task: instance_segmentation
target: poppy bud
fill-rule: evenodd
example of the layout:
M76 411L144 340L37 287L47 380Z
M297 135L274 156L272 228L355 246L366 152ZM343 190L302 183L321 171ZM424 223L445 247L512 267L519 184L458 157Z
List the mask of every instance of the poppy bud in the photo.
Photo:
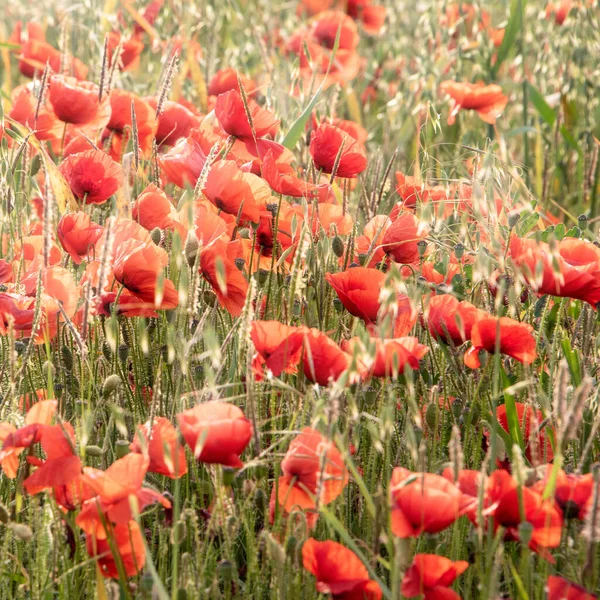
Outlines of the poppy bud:
M206 305L212 307L215 305L216 299L216 295L212 292L207 290L203 294L203 299Z
M104 452L103 449L96 445L88 445L85 450L86 454L93 457L98 457L102 456Z
M180 520L175 525L172 530L171 540L173 545L179 545L183 540L186 536L186 526L185 522Z
M376 400L377 394L376 390L371 386L369 386L365 388L364 393L364 397L365 401L367 404L371 404Z
M15 523L11 523L9 526L14 535L22 541L27 542L33 537L33 533L31 528L24 524Z
M421 240L417 242L418 254L419 252L419 257L423 257L427 248L427 243L425 240Z
M8 510L4 505L4 504L0 503L0 523L2 523L6 525L10 520L10 514Z
M108 342L104 341L102 345L102 352L107 361L111 361L112 357L112 353L111 348Z
M463 409L463 401L457 398L452 402L451 406L451 410L453 415L455 419L459 419Z
M241 228L238 232L239 237L243 239L251 239L250 230L247 228L243 228L242 230Z
M259 283L263 284L267 281L268 275L268 271L264 269L259 269L258 274L258 279Z
M140 590L142 597L149 596L152 594L154 587L154 582L153 577L150 573L146 572L140 579Z
M199 247L199 244L197 239L193 232L189 232L184 246L184 255L189 266L193 267L196 261L197 256Z
M262 515L265 511L267 503L266 498L265 491L260 488L256 488L254 495L254 504L257 510Z
M587 215L583 214L580 214L578 218L578 224L581 229L585 229L586 228L586 224L589 219Z
M298 543L296 537L292 535L293 536L289 536L286 542L285 549L286 554L288 557L293 559L297 548Z
M333 301L334 307L337 313L339 313L343 312L343 304L339 298L337 296Z
M527 521L522 521L518 526L519 536L519 540L524 544L529 544L533 533L533 525Z
M70 371L73 369L73 355L69 347L64 344L61 349L61 355L62 361L66 369Z
M416 280L416 284L419 286L423 287L427 286L428 281L427 280L424 276L419 276Z
M114 391L116 391L121 384L121 380L119 376L114 373L106 378L103 384L102 389L102 393L104 398L108 398Z
M223 476L223 483L224 485L229 486L233 485L236 470L231 468L227 467L224 466L222 470Z
M241 271L243 272L245 264L245 260L242 258L236 258L234 262L235 262L236 267Z
M56 369L51 361L45 361L42 368L43 369L43 373L51 373L54 377Z
M360 253L358 256L359 262L361 266L365 266L366 262L367 262L368 256L366 253Z
M425 416L425 420L429 429L433 431L436 427L437 417L437 408L435 404L431 402L427 408Z
M231 562L226 560L222 560L217 567L217 572L219 576L223 581L228 582L232 581L233 571L233 566Z
M155 227L151 232L151 236L152 240L156 245L160 245L162 240L163 240L163 233L159 227Z
M266 206L266 210L270 212L275 217L278 211L278 204L276 203L268 203Z
M436 287L436 293L441 294L448 294L452 291L448 285L442 283L437 286Z
M16 340L14 344L15 351L19 356L23 354L27 347L27 345L24 341Z
M516 210L515 210L508 212L508 222L510 229L513 229L517 224L520 218L520 212Z
M345 249L343 240L338 236L337 235L333 238L332 243L332 249L335 255L339 258L341 258L344 254Z
M126 361L129 353L129 349L127 345L128 344L120 344L118 348L118 356L121 361L124 362Z
M115 453L118 458L122 458L130 453L130 445L129 441L125 440L117 440L115 444Z
M360 264L355 262L352 262L349 266L349 268L353 268L360 267Z
M455 257L459 260L461 259L464 253L465 248L463 244L459 243L454 246L454 251Z

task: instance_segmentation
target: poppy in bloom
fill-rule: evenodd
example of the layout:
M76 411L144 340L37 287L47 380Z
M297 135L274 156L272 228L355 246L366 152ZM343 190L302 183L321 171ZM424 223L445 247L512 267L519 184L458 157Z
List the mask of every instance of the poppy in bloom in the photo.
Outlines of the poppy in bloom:
M562 510L563 514L566 519L573 518L584 520L588 512L593 492L594 483L593 474L589 473L584 475L569 473L565 473L561 468L556 475L554 483L554 498ZM534 484L533 489L542 495L552 476L552 468L548 468L546 477Z
M301 197L309 195L317 190L317 186L306 181L298 177L294 168L286 162L278 162L274 153L270 149L265 156L262 162L261 169L261 175L269 185L271 189L280 194L293 197Z
M34 334L33 329L36 313L36 297L32 296L8 292L0 292L0 335L9 335L12 329L19 337L30 337ZM56 301L46 293L41 294L41 310L38 329L35 333L35 344L43 344L47 339L51 339L57 334L58 321L60 310Z
M578 5L572 0L560 0L557 2L549 2L546 6L546 19L550 19L554 18L555 25L562 25L565 21L573 8Z
M198 405L177 415L178 425L186 443L193 453L197 460L209 464L218 464L239 469L243 464L239 457L247 446L252 436L253 430L251 422L246 418L242 410L236 406L225 402L209 401Z
M158 116L158 122L155 137L158 145L172 146L181 138L189 136L191 129L195 127L199 124L199 118L190 110L182 104L167 99L163 104L161 113ZM155 97L144 99L152 108L156 110L158 101Z
M316 588L319 593L330 595L333 599L344 600L379 600L383 597L379 585L369 577L368 570L355 553L338 543L333 541L320 542L312 538L308 538L302 546L303 567L317 578Z
M380 32L385 22L386 14L386 10L385 6L372 4L372 0L348 0L346 9L349 16L361 23L363 28L367 33L376 34Z
M156 309L167 310L176 308L179 302L179 295L172 281L165 278L159 283L159 278L168 260L165 251L158 247L153 243L145 243L134 239L121 244L117 249L113 266L113 273L116 280L144 303Z
M219 302L232 316L236 317L240 315L245 304L248 288L248 282L235 263L227 254L227 245L222 240L218 240L203 250L200 255L200 271L213 289ZM224 278L221 277L220 273L224 273Z
M239 214L242 219L246 219L258 224L261 210L264 210L271 197L271 192L269 187L263 179L251 173L246 173L239 169L235 161L221 160L212 165L207 178L205 186L202 191L205 197L217 207L225 212L235 216Z
M192 135L188 137L179 139L175 145L159 157L159 163L168 182L173 183L178 187L183 188L195 185L201 173L206 161L206 156L199 143Z
M179 215L171 201L163 191L154 184L149 184L136 199L132 207L132 218L142 225L146 230L151 231L157 227L163 230L170 230L178 233L181 240L186 240L187 230L183 224L179 221Z
M171 503L158 492L149 487L142 487L149 463L148 457L137 453L131 453L115 461L106 471L84 466L82 480L96 495L85 502L76 519L76 523L87 535L91 535L96 539L105 539L110 533L110 526L107 530L106 525L123 525L135 517L136 513L140 513L148 506L157 502L166 508L170 508Z
M120 189L123 183L124 175L122 167L101 150L91 149L84 152L70 155L60 164L59 169L74 195L87 204L101 204L105 202Z
M495 84L486 85L482 82L474 84L452 81L444 81L441 85L441 92L450 96L453 100L447 124L452 125L455 121L456 116L461 109L468 109L475 110L484 122L490 124L495 124L497 119L502 113L508 102L508 98L504 95L500 86Z
M102 226L92 222L90 216L86 213L80 211L78 212L64 214L59 221L57 233L60 242L62 246L69 255L75 264L80 264L94 246L101 236L104 230Z
M353 223L352 218L348 212L344 213L343 206L326 203L320 203L315 206L311 203L308 207L308 221L313 235L317 236L322 229L328 237L333 237L334 231L341 235L347 235L352 231Z
M454 469L448 467L442 472L442 476L449 481L455 484L460 491L462 495L460 502L460 513L466 515L473 524L477 524L477 515L479 503L479 491L484 482L484 476L480 471L465 469L460 470L457 479Z
M370 338L375 345L375 356L370 366L368 360L363 357L362 361L367 367L368 372L375 377L394 377L399 374L403 374L405 369L409 367L414 370L418 370L420 361L429 351L429 347L419 343L418 338L412 337L402 337L393 339ZM355 347L365 353L364 346L358 336L342 343L342 348L350 354L354 354Z
M396 191L403 201L403 206L411 209L416 207L418 201L425 203L432 202L438 203L449 202L452 197L450 190L441 185L431 186L412 176L408 176L401 172L396 172Z
M430 297L425 309L424 319L433 338L458 346L471 338L471 332L477 320L486 314L469 302L457 300L454 296L447 294L443 294Z
M332 286L345 308L354 316L361 318L368 324L376 322L380 306L379 296L386 279L385 273L376 269L361 267L354 267L342 272L325 274L326 281Z
M234 89L221 94L217 98L215 108L215 114L222 129L228 134L244 140L269 136L274 136L277 132L279 122L270 111L261 107L252 99L248 99L248 106L251 122L249 120L240 91Z
M97 558L101 573L104 577L118 579L120 576L117 561L123 566L125 576L132 577L138 574L145 564L145 546L141 531L135 519L110 527L108 532L101 537L89 533L86 537L86 548L89 555ZM114 549L119 554L117 559L113 554ZM109 536L112 542L108 541Z
M38 103L38 99L34 91L33 84L28 85L18 86L11 92L12 107L8 114L9 117L24 126L35 132L36 138L41 141L49 141L54 142L58 140L62 134L63 126L54 113L44 104L41 105L36 117L36 112Z
M537 420L538 427L544 420L543 413L539 410L535 410L535 416L533 407L519 402L515 402L515 406L520 428L525 446L525 454L527 459L531 462L535 462L532 455L531 433L532 421ZM553 461L554 455L550 441L543 429L538 435L534 444L536 448L536 459L545 463ZM506 405L497 406L496 413L496 418L501 427L507 432L509 432L509 426Z
M313 510L320 504L326 506L338 498L348 483L348 475L343 458L334 443L326 438L315 429L306 427L291 443L281 465L282 474L273 488L271 501L283 509L286 514L290 514L295 508L303 510Z
M146 102L133 93L115 88L110 93L111 116L103 137L111 139L110 156L119 161L124 150L123 143L126 129L129 142L133 139L132 129L132 112L135 112L138 142L141 155L145 157L150 156L158 125L154 109Z
M581 586L558 576L550 575L547 581L547 600L596 600L597 596L594 595Z
M401 467L397 467L393 471L390 485L391 517L392 532L398 537L403 538L416 537L423 533L437 533L449 527L461 514L461 492L455 485L443 477L438 475L427 473L413 473Z
M480 350L485 350L490 353L495 353L497 346L500 353L512 357L524 364L530 364L537 358L536 347L536 342L533 336L533 326L507 317L486 316L477 320L472 329L471 334L472 347L467 352L464 358L465 364L470 368L478 368L480 364L478 354Z
M147 454L149 460L148 471L161 474L173 479L178 479L187 473L187 465L184 448L179 442L179 436L176 429L169 420L163 417L157 417L153 421L149 421L137 428L134 440L130 445L131 452L142 454Z
M300 329L297 327L289 326L277 321L253 321L251 327L251 336L254 347L257 353L253 360L253 371L258 381L263 378L265 363L275 351L282 355L282 360L286 365L285 372L292 373L296 371L296 367L300 361L302 346L294 344L290 347L289 340L290 336Z
M240 73L236 70L232 68L224 68L215 73L209 83L208 88L208 94L212 96L218 96L226 92L233 90L239 90L238 76L241 81L245 92L250 96L255 92L256 85L253 80Z
M460 596L449 588L458 576L462 574L468 567L469 563L465 561L458 561L454 562L447 558L433 554L415 554L412 565L407 570L402 581L401 593L405 598L422 597L426 600L460 600Z
M546 549L559 547L561 539L563 522L560 510L552 499L544 500L542 495L529 488L523 487L519 491L517 481L505 470L496 470L488 477L485 495L486 508L483 514L487 516L492 516L495 529L501 526L506 529L505 540L519 540L519 525L524 521L528 522L532 527L531 537L528 546L533 550L548 556ZM521 507L523 512L521 517Z
M60 121L76 125L83 125L95 122L100 126L105 126L110 116L110 105L107 95L100 103L98 86L92 82L80 81L75 78L62 75L53 75L50 79L48 90L48 98L54 112ZM100 118L105 122L97 122Z
M565 238L557 243L556 251L552 252L548 244L531 239L522 239L512 235L509 247L510 255L515 264L520 268L525 279L538 293L583 300L589 303L595 308L600 301L600 250L594 244L574 238Z
M382 240L382 246L384 250L396 263L407 264L414 264L419 262L419 248L418 243L425 238L425 233L416 217L410 212L405 212L398 216L387 229Z
M138 36L134 35L125 38L118 32L113 31L108 33L107 37L108 43L108 58L112 63L115 59L119 59L118 67L123 71L132 71L138 68L140 61L140 56L144 48L144 43ZM120 44L122 44L120 56L116 58L115 53Z
M354 138L340 128L327 124L321 124L311 135L311 140L309 150L316 167L326 173L332 173L339 155L335 176L343 178L353 178L365 170L367 163L365 150Z

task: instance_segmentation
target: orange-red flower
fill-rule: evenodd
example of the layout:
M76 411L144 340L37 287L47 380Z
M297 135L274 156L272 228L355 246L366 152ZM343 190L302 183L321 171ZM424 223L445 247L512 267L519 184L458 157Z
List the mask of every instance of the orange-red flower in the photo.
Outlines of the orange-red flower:
M68 156L60 165L59 169L75 196L87 204L101 204L105 202L120 189L123 183L124 175L122 167L101 150L91 149L86 151Z
M158 122L155 137L158 145L172 146L181 138L189 136L191 129L197 126L200 120L195 114L181 103L168 100L163 103L161 114L158 115ZM154 109L156 109L158 101L156 97L151 97L144 100Z
M165 252L153 243L146 243L133 239L119 245L116 251L113 267L113 272L115 279L140 300L142 304L146 304L155 309L167 310L176 308L179 302L179 295L172 281L164 278L159 286L159 278L168 260Z
M138 68L140 61L140 56L144 48L144 43L138 36L134 35L124 39L120 33L112 31L108 33L107 37L108 41L108 57L111 63L119 57L118 67L123 71L131 71ZM121 42L122 48L120 56L116 57L114 54Z
M367 160L364 148L351 136L340 128L327 124L322 124L311 134L310 153L316 167L326 173L332 173L339 154L339 161L337 165L336 176L343 178L353 178L366 169Z
M282 355L281 361L287 365L284 370L285 372L292 373L296 371L296 367L300 361L302 347L295 344L290 345L289 339L291 335L300 329L297 327L289 326L277 321L253 321L251 327L251 336L254 347L257 353L253 360L252 367L257 380L263 379L265 363L275 351Z
M157 417L153 421L149 421L137 428L134 440L130 445L130 450L135 453L142 454L147 454L149 460L148 471L161 474L173 479L178 479L187 473L187 465L184 448L179 442L179 436L175 428L167 418Z
M12 106L8 115L17 122L35 132L36 138L41 141L57 141L62 134L63 126L52 111L47 105L42 104L36 118L36 110L38 103L37 97L32 88L32 84L28 85L18 86L11 93Z
M248 99L248 106L251 122L249 120L240 91L233 89L217 96L215 108L215 114L222 129L228 134L246 140L251 140L255 137L260 138L268 136L274 136L277 132L279 122L270 111L261 107L252 99Z
M557 2L549 2L546 6L546 19L554 18L556 25L561 25L564 23L572 9L578 5L572 0L560 0Z
M471 332L478 319L487 314L467 301L458 301L454 296L447 294L442 294L430 297L425 309L424 315L425 321L432 336L436 339L459 346L464 342L471 338Z
M281 463L281 470L283 474L278 480L272 491L271 501L283 509L286 514L290 514L294 509L313 510L319 505L325 505L329 504L339 497L348 482L348 474L343 458L334 443L314 429L306 427L291 443L285 457Z
M505 538L509 540L520 540L519 525L526 520L532 527L529 545L532 550L546 554L545 550L549 548L556 548L560 544L563 524L561 513L553 500L544 500L542 496L529 488L523 487L519 490L517 482L506 470L496 470L490 476L487 481L485 500L487 508L483 513L487 516L492 516L495 528L502 526L506 529Z
M278 162L273 151L269 150L264 157L261 166L261 175L273 190L277 193L293 197L299 197L308 196L315 192L318 187L298 177L294 168L286 162Z
M201 173L206 161L206 156L199 143L192 134L188 137L179 139L175 145L159 157L159 162L164 174L168 181L181 188L195 185Z
M455 579L468 568L469 563L465 561L458 561L454 562L447 558L433 554L416 554L411 565L406 572L402 581L402 595L407 598L422 597L426 600L460 600L460 596L450 588Z
M242 410L233 404L217 401L209 401L198 405L177 415L180 431L197 460L209 464L219 464L230 467L238 468L244 465L239 457L247 446L252 436L253 430L252 424L245 416Z
M433 202L438 203L445 202L449 202L453 196L451 192L446 186L438 185L433 186L421 181L415 177L406 175L399 171L395 173L396 179L396 191L403 201L403 206L407 208L415 208L418 201L424 203Z
M335 600L381 600L382 594L379 585L369 577L368 570L355 553L338 543L331 541L320 542L312 538L308 538L302 546L303 567L317 578L316 588L319 593L330 595Z
M345 308L353 315L362 319L368 324L376 322L380 306L379 296L386 279L385 273L376 269L360 267L354 267L342 272L325 274L326 281L332 286Z
M36 297L8 292L1 292L0 297L0 335L8 335L11 330L19 337L30 337L35 334L34 340L36 344L41 344L56 335L60 310L56 301L46 293L42 293L41 300L39 326L37 330L33 331L36 313Z
M496 120L502 113L508 102L508 97L504 95L500 86L495 84L486 85L482 82L474 84L452 81L443 81L440 88L442 93L449 95L453 100L447 124L451 125L454 123L456 116L461 109L468 109L475 110L483 121L489 124L495 124Z
M94 246L103 233L104 229L102 226L92 222L90 217L87 213L81 212L67 213L62 216L59 222L57 232L58 238L64 250L68 253L75 264L80 264Z
M253 80L240 73L232 68L225 68L216 72L210 81L208 87L208 94L212 96L217 96L231 90L239 90L238 77L239 76L246 94L250 96L254 94L256 90L256 85Z
M561 468L556 475L554 483L554 498L562 510L565 518L577 518L581 520L585 519L588 512L593 493L594 481L593 474L589 473L584 475L565 473ZM533 489L542 495L552 476L552 468L550 467L547 471L545 478L534 484Z
M179 221L179 215L171 201L163 191L154 184L149 184L136 199L132 207L132 217L146 229L150 231L157 227L163 230L170 230L178 233L182 241L186 240L187 230L183 224Z
M105 97L100 103L98 86L92 82L80 81L75 78L62 75L53 75L50 79L48 90L48 98L54 112L60 121L76 125L82 125L96 122L100 126L105 126L109 119L110 113L109 97Z
M558 576L550 575L547 581L547 600L596 600L597 596L594 595L581 586Z
M480 350L485 350L490 353L495 353L497 347L499 352L512 357L524 364L530 364L537 358L536 347L536 342L533 336L533 326L507 317L484 316L477 320L471 331L472 348L467 351L464 358L465 364L470 368L478 368L480 364L478 354Z
M423 533L437 533L449 527L461 514L461 493L455 485L443 477L428 473L412 473L403 467L398 467L393 470L390 486L391 512L391 521L392 533L401 538L416 537Z
M403 264L416 264L419 260L419 250L418 243L425 239L425 235L416 217L410 212L405 212L398 216L387 229L382 241L382 246L384 250L395 262Z

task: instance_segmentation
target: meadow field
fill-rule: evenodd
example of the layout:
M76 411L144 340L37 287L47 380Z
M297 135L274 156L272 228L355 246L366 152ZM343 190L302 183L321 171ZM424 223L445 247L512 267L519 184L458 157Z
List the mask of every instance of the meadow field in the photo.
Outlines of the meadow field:
M590 600L600 596L600 342L600 5L598 0L156 0L0 1L0 599L68 600L305 599L369 600L424 599Z

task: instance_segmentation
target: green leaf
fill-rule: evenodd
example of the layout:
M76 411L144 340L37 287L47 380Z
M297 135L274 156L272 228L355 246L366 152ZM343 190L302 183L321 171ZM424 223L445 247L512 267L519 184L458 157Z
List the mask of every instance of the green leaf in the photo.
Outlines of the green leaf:
M517 226L517 230L519 237L524 237L538 224L540 217L537 212L533 212L520 219Z
M556 113L547 103L542 94L532 85L528 83L529 96L540 116L545 122L552 126L556 120Z
M328 67L324 78L319 87L302 113L294 123L286 135L282 143L284 147L290 150L294 148L301 137L308 121L315 106L326 81L328 75L335 58L339 46L342 24L340 22Z
M508 56L515 43L516 38L522 26L524 9L527 0L512 0L509 20L505 30L504 37L496 55L496 61L491 70L493 80L501 65Z
M570 371L571 378L574 386L579 386L582 380L580 359L578 351L572 348L570 341L567 337L564 337L561 342L561 346Z

